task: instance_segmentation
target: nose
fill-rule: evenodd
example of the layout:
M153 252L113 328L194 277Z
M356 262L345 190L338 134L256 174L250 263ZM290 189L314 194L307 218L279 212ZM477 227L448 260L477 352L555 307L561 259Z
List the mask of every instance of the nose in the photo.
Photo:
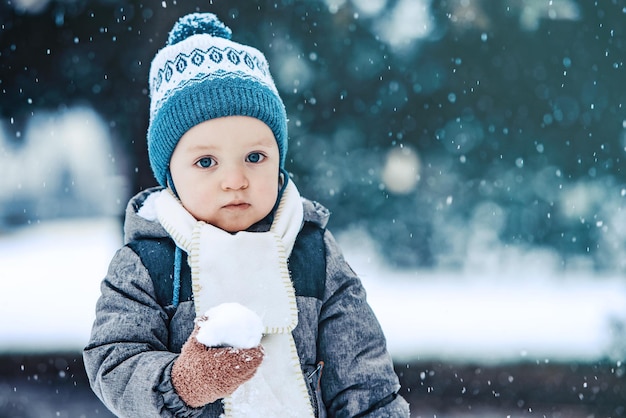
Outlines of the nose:
M246 174L244 167L237 165L233 165L228 167L224 167L223 173L222 184L222 190L239 190L247 188L249 183Z

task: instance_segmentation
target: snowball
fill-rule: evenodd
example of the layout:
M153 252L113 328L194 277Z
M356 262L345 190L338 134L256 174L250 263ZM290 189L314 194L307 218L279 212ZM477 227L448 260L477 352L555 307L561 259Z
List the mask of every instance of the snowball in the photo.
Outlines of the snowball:
M199 342L207 346L213 347L220 346L229 346L237 348L252 348L259 345L264 327L261 319L256 313L244 306L238 303L223 303L206 311L205 316L209 319L198 321L199 331L196 338Z

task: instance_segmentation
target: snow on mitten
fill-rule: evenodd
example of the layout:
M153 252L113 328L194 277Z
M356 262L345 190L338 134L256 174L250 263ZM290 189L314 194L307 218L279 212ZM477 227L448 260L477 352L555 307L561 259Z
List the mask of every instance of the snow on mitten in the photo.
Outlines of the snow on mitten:
M205 345L213 347L220 346L229 346L237 348L252 348L258 345L261 340L264 327L261 318L252 310L238 303L223 303L206 311L203 317L209 320L201 319L196 322L200 328L197 336L197 340Z
M203 406L230 395L242 384L252 378L263 359L263 351L260 344L253 348L215 347L208 347L197 340L201 325L208 317L202 317L183 347L180 355L172 367L172 383L177 393L186 404L195 408Z

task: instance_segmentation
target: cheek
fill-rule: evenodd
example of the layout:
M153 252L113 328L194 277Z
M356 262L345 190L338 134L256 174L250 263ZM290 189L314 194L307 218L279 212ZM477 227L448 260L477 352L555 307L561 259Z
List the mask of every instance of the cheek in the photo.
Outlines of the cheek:
M183 206L196 220L200 220L209 223L213 223L213 221L218 209L214 204L214 199L209 198L210 194L204 193L199 190L187 194L186 200L181 197L181 202Z
M268 182L264 185L262 194L265 196L265 200L268 206L273 207L276 202L277 198L278 198L279 186L278 182Z
M205 183L199 181L193 177L179 177L177 182L176 178L173 179L180 199L184 207L197 218L201 216L202 212L206 212L210 208L209 204L211 200L210 197L213 193L213 189Z
M172 180L177 191L179 195L185 192L187 188L187 184L189 184L189 175L188 171L180 168L176 165L172 164L171 163L170 168L171 181Z

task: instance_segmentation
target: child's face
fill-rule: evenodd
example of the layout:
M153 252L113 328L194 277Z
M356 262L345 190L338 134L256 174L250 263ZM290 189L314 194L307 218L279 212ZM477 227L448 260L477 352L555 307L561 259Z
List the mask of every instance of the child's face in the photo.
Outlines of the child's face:
M195 218L206 222L229 232L236 232L244 230L268 215L276 203L279 186L279 152L276 140L270 128L258 119L244 116L230 116L210 120L196 125L182 136L171 157L170 170L176 190L183 205Z

